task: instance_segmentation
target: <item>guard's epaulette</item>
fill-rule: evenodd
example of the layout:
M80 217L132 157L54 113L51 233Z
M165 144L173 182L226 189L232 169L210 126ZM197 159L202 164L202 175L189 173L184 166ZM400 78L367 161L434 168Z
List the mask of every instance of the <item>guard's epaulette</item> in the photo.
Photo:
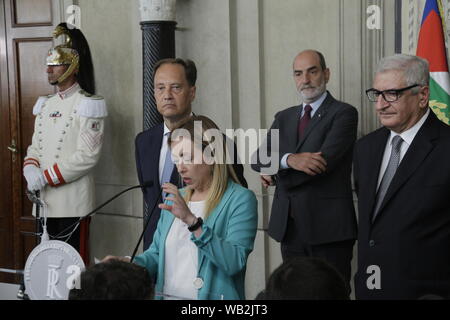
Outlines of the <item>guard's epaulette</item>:
M40 112L41 113L43 107L49 98L50 98L54 95L49 95L47 96L43 96L39 97L33 108L33 115L37 116Z
M78 105L75 107L78 115L83 117L90 118L103 118L108 116L107 107L105 101L103 97L90 94L81 89L79 93L83 95Z
M95 100L100 100L105 99L102 96L94 95L87 92L83 90L80 90L80 92L78 92L88 98Z

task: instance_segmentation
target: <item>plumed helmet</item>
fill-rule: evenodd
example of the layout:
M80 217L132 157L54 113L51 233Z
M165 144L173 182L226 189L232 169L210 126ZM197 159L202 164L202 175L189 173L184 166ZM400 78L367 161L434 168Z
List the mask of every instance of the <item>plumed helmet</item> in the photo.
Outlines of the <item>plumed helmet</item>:
M83 90L91 94L95 94L95 86L93 65L90 51L88 43L82 32L78 29L74 28L69 28L66 23L60 23L53 32L54 39L58 39L61 35L65 37L65 42L62 44L50 49L46 60L47 66L69 65L69 67L65 73L58 79L56 84L62 82L75 73L78 82Z

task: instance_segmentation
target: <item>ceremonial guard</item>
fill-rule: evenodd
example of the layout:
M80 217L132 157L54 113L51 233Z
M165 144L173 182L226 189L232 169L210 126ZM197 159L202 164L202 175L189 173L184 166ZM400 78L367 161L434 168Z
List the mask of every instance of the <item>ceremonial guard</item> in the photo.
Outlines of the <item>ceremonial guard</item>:
M88 258L88 222L83 221L80 228L66 229L92 210L95 204L94 182L92 170L99 160L104 134L104 120L108 113L104 98L94 95L95 89L93 67L88 43L79 29L69 28L63 23L56 28L54 35L55 39L64 34L66 42L50 50L47 59L47 71L49 83L57 87L56 94L39 98L33 110L36 117L34 133L24 161L23 171L29 190L33 192L40 191L40 198L47 204L47 229L51 239L66 241L79 251L87 264ZM37 208L33 207L33 215Z

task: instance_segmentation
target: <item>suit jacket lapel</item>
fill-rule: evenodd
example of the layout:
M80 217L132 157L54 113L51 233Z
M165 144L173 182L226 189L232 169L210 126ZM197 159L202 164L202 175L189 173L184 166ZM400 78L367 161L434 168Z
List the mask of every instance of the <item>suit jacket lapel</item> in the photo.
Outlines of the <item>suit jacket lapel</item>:
M297 142L296 151L298 151L308 136L313 130L316 125L325 117L330 106L335 100L328 91L327 93L327 97L326 98L322 104L314 114L314 115L307 127L302 138ZM297 115L297 124L300 119L300 115Z
M422 163L429 153L434 149L434 145L431 141L440 135L437 128L433 126L434 116L431 111L430 115L422 127L417 134L400 164L395 174L384 198L379 210L379 214L377 217L381 214L383 209L386 205L393 197L398 190L402 187Z
M287 150L294 150L297 143L298 124L302 110L302 104L299 107L293 108L288 116L289 121L283 122L283 128L280 128L280 133L285 131L285 135L279 137L284 140L283 141L287 148ZM280 157L282 156L280 152Z
M158 127L154 145L150 150L154 150L153 151L148 160L151 165L149 166L154 167L156 163L156 170L152 170L153 174L154 174L153 179L154 183L155 181L155 185L158 188L154 190L158 190L161 188L159 178L159 163L162 144L163 137L164 133L164 124L162 124L158 126Z
M367 182L368 180L369 195L368 199L367 208L366 208L370 214L369 217L369 222L372 222L373 212L375 205L377 191L378 181L380 171L385 148L388 139L390 134L389 130L383 127L375 139L374 143L370 150L370 153L366 155L367 162L365 166L369 169L365 171L368 173Z
M221 214L224 208L235 189L234 185L230 182L229 181L228 187L225 192L220 202L214 210L212 211L210 216L205 220L204 224L208 226L209 228L213 229L216 222L218 218ZM199 255L199 266L198 270L200 270L203 263L205 259L205 255Z

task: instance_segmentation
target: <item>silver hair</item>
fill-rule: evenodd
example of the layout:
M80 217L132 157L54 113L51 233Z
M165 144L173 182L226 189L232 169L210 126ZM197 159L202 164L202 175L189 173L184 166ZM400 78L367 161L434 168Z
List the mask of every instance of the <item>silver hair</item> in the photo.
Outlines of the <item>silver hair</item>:
M386 57L380 60L376 69L376 73L380 73L395 70L402 72L407 86L418 84L422 86L428 86L430 80L429 65L428 61L419 57L413 55L403 54L397 54L392 56ZM418 93L419 88L413 88L413 94Z

